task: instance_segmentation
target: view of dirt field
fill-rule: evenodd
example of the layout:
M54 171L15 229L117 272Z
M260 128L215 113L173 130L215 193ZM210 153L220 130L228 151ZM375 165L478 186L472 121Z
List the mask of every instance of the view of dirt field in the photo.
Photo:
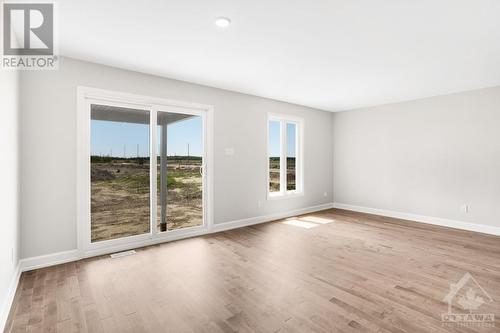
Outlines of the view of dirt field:
M270 174L269 181L269 188L271 192L279 192L280 188L280 157L269 157L269 170ZM286 175L287 182L287 190L296 190L295 179L296 170L295 165L295 157L287 157L287 177Z
M167 164L168 168L167 175L167 203L166 208L167 226L167 230L173 230L202 225L203 221L202 199L203 195L202 190L203 190L202 177L200 173L201 158L188 160L174 159L169 159ZM157 196L157 223L160 224L161 209L160 200L160 182L158 177ZM158 167L158 175L161 173Z
M125 158L91 156L91 236L92 242L148 233L150 226L150 209L149 158ZM201 225L203 220L202 199L202 178L200 174L201 158L197 157L168 157L167 170L167 201L166 208L167 230L172 230ZM278 157L270 157L270 191L279 191L279 176L280 162ZM287 190L295 190L295 158L287 158ZM160 182L160 166L158 162L157 167L157 209L156 216L158 232L160 231L161 213Z
M91 161L91 240L94 242L147 233L150 231L149 168L149 158L117 158L92 156ZM167 165L167 230L173 230L202 224L202 178L199 172L202 158L192 157L169 157ZM157 197L158 207L156 214L158 223L160 223L161 210L160 199L160 174L158 166L158 176L157 181L158 193Z

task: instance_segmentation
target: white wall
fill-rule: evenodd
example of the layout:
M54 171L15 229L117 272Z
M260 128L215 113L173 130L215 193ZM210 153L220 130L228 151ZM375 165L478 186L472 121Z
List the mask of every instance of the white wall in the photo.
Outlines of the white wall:
M334 114L334 199L336 203L388 210L500 227L500 87L474 91L338 113ZM460 207L465 204L470 206L469 214L461 212Z
M332 188L333 174L331 169L333 154L331 147L332 137L332 113L271 100L99 65L63 57L58 71L27 71L22 73L22 154L21 179L23 211L22 218L22 257L26 258L77 248L76 201L76 91L78 85L214 105L215 109L215 146L214 207L215 223L219 223L276 213L333 202ZM271 201L266 201L266 118L268 112L282 113L304 117L305 196ZM225 156L225 148L234 147L235 156ZM258 208L258 200L262 200L263 206Z
M2 148L0 154L0 173L1 177L0 196L0 331L2 331L8 312L16 278L19 258L19 228L19 209L18 152L19 147L18 126L19 104L19 76L18 72L1 71L0 76L0 111L1 115L0 128L0 144Z

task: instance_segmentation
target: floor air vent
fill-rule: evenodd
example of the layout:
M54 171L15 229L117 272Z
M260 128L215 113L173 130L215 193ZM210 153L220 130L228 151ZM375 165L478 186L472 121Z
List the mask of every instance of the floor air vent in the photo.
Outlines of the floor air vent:
M113 259L119 258L136 254L136 251L134 250L128 250L130 251L126 251L112 254L109 256Z

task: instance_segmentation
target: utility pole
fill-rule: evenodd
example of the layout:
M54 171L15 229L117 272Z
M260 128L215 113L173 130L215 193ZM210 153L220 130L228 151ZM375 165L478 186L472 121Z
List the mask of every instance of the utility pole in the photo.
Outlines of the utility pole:
M123 148L123 158L126 158L126 145L124 145Z
M137 160L139 157L139 144L137 144Z
M188 142L187 147L187 155L189 158L190 154L190 152L189 149L190 151L189 147L190 149L189 144Z

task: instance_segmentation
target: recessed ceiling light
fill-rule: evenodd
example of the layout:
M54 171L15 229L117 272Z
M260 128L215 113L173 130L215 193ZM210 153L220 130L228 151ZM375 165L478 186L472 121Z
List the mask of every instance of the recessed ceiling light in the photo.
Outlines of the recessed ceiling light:
M231 23L231 20L229 18L225 17L219 17L215 20L215 24L219 27L224 28L228 27Z

